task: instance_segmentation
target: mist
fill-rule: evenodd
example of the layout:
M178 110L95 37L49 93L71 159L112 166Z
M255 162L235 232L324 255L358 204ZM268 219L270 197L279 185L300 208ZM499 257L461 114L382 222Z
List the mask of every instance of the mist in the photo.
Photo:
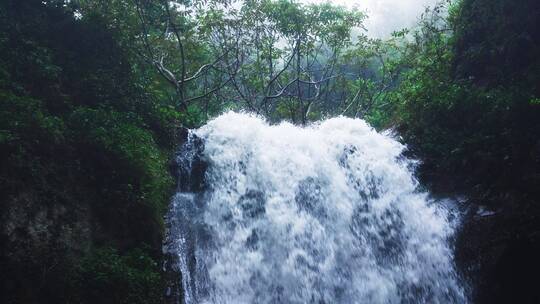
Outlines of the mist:
M439 0L331 0L330 2L338 5L342 5L351 8L357 8L367 13L368 17L365 23L368 36L376 38L383 38L387 37L394 31L414 25L425 8L429 6L433 6ZM320 3L325 2L325 0L300 0L305 3Z

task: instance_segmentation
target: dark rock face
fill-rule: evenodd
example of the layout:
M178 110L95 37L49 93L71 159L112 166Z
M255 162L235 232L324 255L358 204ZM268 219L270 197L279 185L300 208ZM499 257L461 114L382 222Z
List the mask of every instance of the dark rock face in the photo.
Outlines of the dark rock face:
M2 218L2 232L10 250L9 256L18 257L24 256L30 252L36 252L37 255L46 255L51 249L51 244L55 243L61 247L68 247L80 252L85 251L91 233L88 215L84 206L79 206L79 210L71 210L60 204L51 206L47 206L36 204L37 199L31 193L21 193L21 195L8 201L5 207L7 211Z
M178 234L175 230L189 222L188 217L194 216L189 204L195 204L200 200L199 195L205 188L205 177L208 166L203 156L204 148L204 143L202 139L198 137L187 129L182 129L181 133L181 144L175 158L169 165L169 169L177 182L177 188L178 192L190 193L183 197L173 197L169 211L165 218L166 228L166 233L163 244L163 253L164 259L163 268L165 275L166 287L164 299L166 303L175 304L184 303L185 294L183 288L184 280L189 280L189 278L183 275L183 271L180 267L180 259L184 258L188 260L188 264L195 268L195 263L194 256L190 256L182 257L178 255L178 247L183 245L175 238ZM187 246L193 242L193 240L186 240ZM189 282L186 284L194 284L194 282Z
M45 296L47 299L61 301L67 284L67 268L71 261L77 258L89 249L92 232L92 225L87 206L83 204L75 207L59 203L50 205L42 204L38 197L31 192L25 192L6 200L2 206L3 210L0 222L0 238L1 250L0 257L3 280L3 291L0 297L2 303L16 303L21 300L30 303L44 303L48 300L40 299L37 295ZM21 286L24 286L25 293L21 294ZM59 294L47 294L53 290Z
M465 219L463 227L458 237L456 245L456 261L465 276L469 278L472 291L472 297L473 303L481 304L504 303L540 303L540 284L538 278L540 271L540 219L532 214L528 214L514 210L499 210L495 213L479 213L473 203Z
M468 283L471 302L477 304L540 303L540 285L538 277L540 273L540 210L536 201L527 194L515 192L501 193L494 190L489 191L482 187L467 187L462 184L462 180L458 176L438 175L435 169L421 165L419 173L422 184L427 185L431 192L439 195L449 197L458 194L470 198L461 205L465 209L462 227L458 232L455 243L455 253L456 263L461 274Z
M173 174L177 179L177 186L179 191L184 192L201 192L204 190L205 182L204 182L206 170L208 166L203 157L204 148L204 144L203 140L187 130L182 131L183 136L180 147L176 155L172 169L175 170Z

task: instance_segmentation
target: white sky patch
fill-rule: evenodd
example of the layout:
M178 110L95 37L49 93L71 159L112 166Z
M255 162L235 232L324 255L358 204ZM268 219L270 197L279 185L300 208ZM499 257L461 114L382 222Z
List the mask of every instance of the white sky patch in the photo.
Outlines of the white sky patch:
M378 38L386 38L394 31L413 26L417 21L421 13L429 6L433 6L439 0L329 0L299 0L304 3L319 3L330 2L334 4L341 5L350 8L356 7L362 11L366 11L369 17L365 22L365 26L368 31L368 36Z

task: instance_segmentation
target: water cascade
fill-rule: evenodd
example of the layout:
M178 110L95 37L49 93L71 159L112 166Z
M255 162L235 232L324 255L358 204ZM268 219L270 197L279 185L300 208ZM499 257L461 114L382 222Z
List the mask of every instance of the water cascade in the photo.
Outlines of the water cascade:
M163 250L176 257L174 265L182 276L178 280L181 287L180 303L348 303L466 303L466 297L455 270L450 241L456 224L450 220L451 212L419 189L412 172L413 162L402 156L404 146L387 135L377 133L362 120L339 117L326 120L308 127L300 127L287 123L272 126L254 115L227 113L192 131L178 153L179 189L172 202L167 219L169 230Z

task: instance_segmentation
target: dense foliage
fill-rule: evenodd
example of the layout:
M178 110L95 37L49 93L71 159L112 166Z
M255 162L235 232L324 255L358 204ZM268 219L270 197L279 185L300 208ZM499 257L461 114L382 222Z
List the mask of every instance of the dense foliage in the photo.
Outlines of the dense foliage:
M393 98L397 104L396 117L406 141L411 144L430 167L430 172L443 176L460 176L460 186L468 188L476 187L484 191L483 195L494 195L512 191L536 198L539 194L537 185L540 181L540 107L538 103L540 76L540 33L537 15L539 10L537 4L523 2L519 4L509 1L490 1L489 5L480 1L465 1L451 7L448 20L431 21L416 33L416 40L405 57L411 69L403 74L403 79Z
M100 15L89 15L80 20L75 17L72 9L59 1L2 1L0 11L0 179L2 230L1 245L2 281L0 295L3 303L68 302L74 297L83 303L143 303L158 302L163 289L159 267L162 220L173 184L166 165L174 144L174 131L179 119L177 112L170 109L169 102L152 91L157 84L155 72L138 65L137 59L119 43L122 32L108 26ZM100 248L115 248L108 251Z

